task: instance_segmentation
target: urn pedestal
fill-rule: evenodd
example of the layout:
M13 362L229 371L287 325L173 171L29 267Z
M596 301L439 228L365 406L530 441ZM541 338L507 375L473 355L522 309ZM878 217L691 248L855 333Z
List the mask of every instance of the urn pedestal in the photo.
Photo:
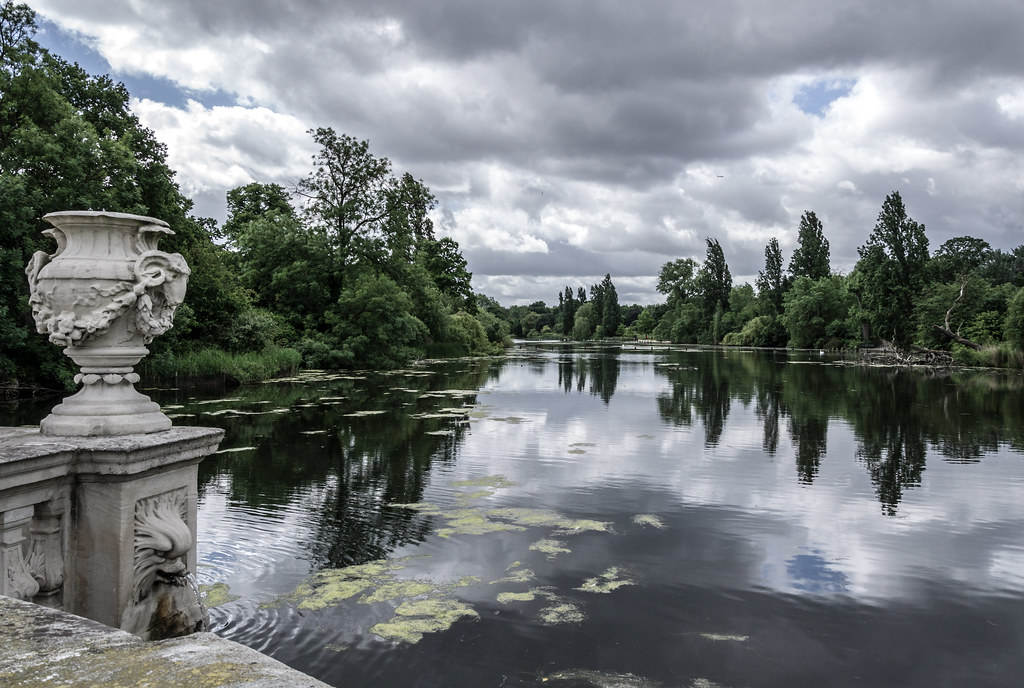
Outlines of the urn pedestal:
M171 428L171 421L160 411L159 406L133 387L139 379L133 368L149 352L145 345L172 326L174 311L182 301L190 271L180 254L169 254L156 249L159 236L173 233L165 222L149 217L120 213L88 211L68 211L48 214L43 218L55 227L44 232L58 243L56 253L36 252L26 270L30 288L30 301L38 332L48 335L50 342L64 346L64 351L82 370L75 379L83 388L55 408L39 425L44 436L104 436L159 432Z

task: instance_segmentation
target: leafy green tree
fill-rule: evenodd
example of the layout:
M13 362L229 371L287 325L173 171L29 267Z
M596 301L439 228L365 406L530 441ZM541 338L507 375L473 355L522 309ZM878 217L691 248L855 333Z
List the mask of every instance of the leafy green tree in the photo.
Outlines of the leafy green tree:
M964 331L965 327L970 327L975 320L985 310L991 286L984 280L973 274L959 282L933 283L926 286L915 304L915 315L917 319L916 341L929 348L949 349L952 343L951 338L939 329L947 327L954 333L971 339Z
M420 238L416 252L416 260L424 266L429 276L440 292L454 304L456 309L475 310L475 299L471 285L472 273L468 271L466 259L462 255L458 242L450 237L444 237L437 240L430 238Z
M220 233L231 245L236 244L251 222L262 219L272 214L291 219L298 219L287 191L280 185L254 182L249 184L229 190L226 196L226 201L228 217Z
M385 226L384 238L387 249L387 266L391 272L400 278L403 268L413 260L415 252L434 241L433 223L429 216L430 211L436 206L436 198L425 185L407 172L397 182L393 183L387 198L387 220ZM443 248L433 250L435 254L442 253L449 248L447 243ZM455 252L458 253L458 244L452 239L446 240L454 244ZM471 291L460 298L471 299L472 295Z
M681 258L664 264L659 273L656 289L667 296L670 305L674 305L678 302L684 301L697 293L697 286L695 282L699 267L696 261L691 258Z
M849 313L855 302L847 289L842 277L833 276L812 280L806 277L798 277L784 298L783 322L790 336L789 346L793 348L838 348L851 337L849 322Z
M781 314L782 310L782 301L787 284L783 269L783 259L777 238L772 237L765 248L765 268L759 272L755 284L757 288L762 313L771 316Z
M895 190L885 200L875 228L864 245L858 248L860 259L855 267L862 275L861 298L862 304L869 314L874 332L901 347L909 346L915 330L914 301L924 285L926 267L929 259L928 244L924 226L909 218L900 194Z
M721 325L723 335L741 330L745 324L757 315L757 300L753 287L749 284L745 283L741 285L732 287L730 292L728 309L723 315Z
M560 296L560 331L563 336L567 337L571 335L573 327L575 323L575 315L580 303L574 296L571 287L566 286L563 293Z
M997 249L992 251L979 269L979 274L993 285L1000 284L1010 284L1016 287L1024 287L1024 245L1020 245L1008 253Z
M597 317L595 303L588 302L583 304L577 309L574 320L574 325L572 335L573 339L584 341L592 338L597 328Z
M831 275L830 260L830 245L824 235L822 223L813 211L805 211L801 218L798 230L798 245L793 254L789 268L790 275L793 279L802 276L815 280Z
M385 275L366 270L355 277L341 294L336 305L327 315L332 334L349 365L358 362L373 368L384 369L399 367L415 356L428 337L427 327L412 314L412 300L395 282Z
M928 265L929 278L933 281L944 283L949 283L976 272L987 262L992 252L991 246L987 241L967 236L958 236L950 239L943 243L935 252Z
M1019 350L1024 350L1024 286L1015 292L1009 302L1004 325L1004 338Z
M24 266L33 252L56 248L40 232L48 226L41 218L47 213L60 210L95 208L153 216L168 222L176 235L162 239L160 249L182 253L192 268L186 307L178 311L175 330L153 342L154 352L180 340L182 331L189 328L189 344L218 343L223 334L222 324L248 305L224 264L223 252L212 243L212 222L191 217L192 202L181 194L166 163L166 150L131 112L126 88L105 76L93 76L46 51L33 40L36 31L35 16L29 6L6 1L0 8L0 251L0 378L33 384L69 384L71 367L56 348L34 333L28 305Z
M652 305L643 309L631 327L634 334L641 338L650 338L663 313L658 312L665 310L664 306Z
M591 302L594 306L594 316L596 320L596 332L599 337L616 335L621 321L621 313L616 290L608 273L599 284L591 286Z
M732 287L732 278L721 246L717 239L706 238L707 250L706 258L697 276L696 283L701 299L701 312L706 336L710 335L710 343L718 343L721 334L719 324L722 317L728 308L729 297Z
M313 157L314 171L297 185L297 193L304 199L303 210L306 226L326 248L330 266L327 285L333 301L339 297L349 269L359 265L382 265L387 254L386 245L390 200L395 191L395 181L391 174L391 165L388 159L375 157L369 150L369 142L343 134L339 135L331 128L316 128L309 132L320 149Z

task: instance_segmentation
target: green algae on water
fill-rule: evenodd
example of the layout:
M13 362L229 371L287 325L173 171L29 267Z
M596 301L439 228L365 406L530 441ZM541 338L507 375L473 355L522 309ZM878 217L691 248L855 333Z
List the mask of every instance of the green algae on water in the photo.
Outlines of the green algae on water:
M699 633L700 637L710 641L719 642L727 641L736 642L746 642L749 638L749 636L743 635L724 634L712 633Z
M551 510L534 508L506 508L502 509L495 509L487 512L489 516L511 522L519 526L528 527L543 526L557 528L556 533L562 535L575 534L589 531L608 532L611 527L611 523L585 519L569 519Z
M582 585L575 590L594 593L609 593L621 587L636 584L633 580L622 576L622 571L617 567L611 567L599 576L586 579Z
M473 479L462 480L453 482L451 486L458 487L476 487L507 488L519 486L519 483L510 480L502 475L492 475Z
M571 550L566 547L565 541L550 539L542 539L531 544L528 548L532 551L538 551L544 553L550 561L555 559L558 554L571 553Z
M438 529L436 533L439 537L446 538L456 535L483 535L496 532L525 530L523 526L490 520L480 509L464 508L455 510L446 514L442 514L446 521L447 527Z
M388 621L377 624L370 628L371 632L386 639L411 643L416 643L427 633L443 631L449 628L459 619L465 617L479 618L479 614L469 606L458 600L443 598L430 598L418 600L410 600L398 606L395 611L396 616Z
M402 581L395 580L386 582L358 600L361 604L370 604L392 600L409 598L435 591L435 585L415 580Z
M557 672L543 678L543 682L556 681L571 681L576 682L583 681L596 688L660 688L661 684L629 673L623 674L608 673L591 670L581 670L577 669Z
M519 568L515 568L520 564L517 561L513 566L506 570L507 575L490 583L492 585L502 583L527 583L535 580L535 574L531 569Z
M202 597L203 603L207 608L214 608L227 603L240 599L240 596L236 595L230 593L228 584L223 582L220 582L208 585L199 585L199 590Z
M504 592L500 593L496 596L496 600L502 604L509 604L515 602L529 602L534 600L539 595L544 593L538 589L532 589L525 592Z
M315 574L298 585L295 590L261 606L266 607L276 606L282 603L293 603L300 609L318 610L337 605L358 595L375 586L380 586L390 581L393 571L404 568L400 561L377 560L372 562L338 569L326 569Z
M638 514L633 516L631 520L635 524L643 526L651 526L659 529L663 529L666 527L664 521L658 516L650 514Z
M543 624L550 625L557 625L571 623L579 623L585 620L585 615L575 604L563 601L556 603L541 610L538 617Z
M494 490L480 490L464 493L460 493L457 497L460 503L470 502L476 500L492 496L494 492Z

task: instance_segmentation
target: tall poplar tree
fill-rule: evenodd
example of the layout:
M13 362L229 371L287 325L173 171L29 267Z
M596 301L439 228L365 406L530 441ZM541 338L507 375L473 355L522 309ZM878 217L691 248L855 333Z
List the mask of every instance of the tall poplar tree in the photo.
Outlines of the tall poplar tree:
M706 238L707 249L706 258L700 270L697 280L699 290L701 294L702 313L704 321L706 327L713 327L713 323L728 309L729 298L732 287L732 278L721 246L717 239ZM713 341L718 339L712 335Z
M759 272L755 284L762 307L766 315L781 315L783 298L785 290L785 276L783 272L783 259L777 238L772 237L765 248L765 269Z
M898 191L894 191L886 197L874 229L865 244L858 248L860 259L855 267L861 276L860 293L862 304L877 335L890 340L898 346L905 347L910 344L914 331L914 301L924 285L926 268L929 258L928 241L924 226L910 218Z
M830 248L828 240L824 236L822 223L813 211L805 211L801 219L798 231L798 245L793 254L789 268L789 273L793 279L803 276L815 280L831 275L830 260Z

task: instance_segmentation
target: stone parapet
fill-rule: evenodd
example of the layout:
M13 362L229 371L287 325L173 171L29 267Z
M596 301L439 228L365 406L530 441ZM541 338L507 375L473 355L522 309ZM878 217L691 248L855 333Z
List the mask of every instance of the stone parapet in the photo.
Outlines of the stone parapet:
M290 668L251 649L208 633L198 633L185 637L146 643L135 636L71 614L0 596L0 635L4 648L0 655L0 685L12 688L35 688L46 685L81 686L172 688L187 686L194 688L326 688L326 684Z
M37 428L0 428L0 594L66 610L149 639L172 637L205 628L204 613L191 587L196 564L196 479L198 461L216 450L224 430L193 427L177 427L161 432L115 436L57 437L41 434Z

